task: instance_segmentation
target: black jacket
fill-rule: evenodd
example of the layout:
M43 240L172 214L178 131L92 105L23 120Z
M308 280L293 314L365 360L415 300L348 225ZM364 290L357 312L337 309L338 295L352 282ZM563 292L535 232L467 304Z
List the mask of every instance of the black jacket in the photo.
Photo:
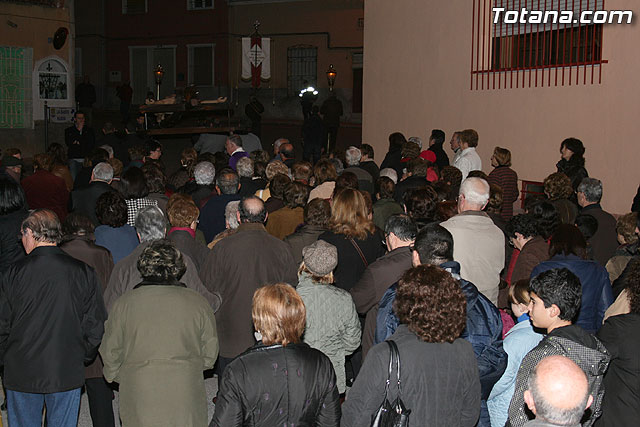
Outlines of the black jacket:
M360 162L359 167L364 170L368 172L373 178L374 182L374 187L380 175L380 169L377 165L373 160L367 160L369 161ZM376 188L376 191L380 190Z
M222 378L214 415L209 427L246 426L329 426L338 427L340 418L340 406L335 373L329 359L321 352L303 343L293 343L284 347L280 345L266 346L258 343L230 363L225 370Z
M611 317L607 319L597 335L607 349L611 354L611 361L603 381L605 392L602 407L602 416L596 421L596 426L631 426L636 424L640 418L640 365L637 358L640 353L640 314L626 314Z
M82 159L90 154L95 145L95 135L93 129L84 125L82 133L79 132L75 125L65 128L65 142L68 148L67 155L68 159ZM75 143L77 140L78 144Z
M441 172L443 167L450 165L448 156L443 148L443 145L435 143L429 147L429 151L432 151L436 156L436 164Z
M27 217L28 213L26 210L22 209L15 212L0 216L0 275L7 270L12 263L24 257L25 253L20 238L20 230L22 221Z
M115 191L108 183L101 181L93 181L86 187L75 190L71 193L73 211L88 216L96 226L100 225L96 213L96 206L98 198L104 193L108 191Z
M399 148L393 151L389 151L386 155L380 167L381 171L386 168L391 168L395 170L399 181L403 175L403 170L405 166L402 162L402 154Z
M353 240L358 246L363 254L366 261L366 265L356 248L344 234L337 234L331 231L328 231L320 235L318 239L336 246L338 253L338 263L334 271L335 285L348 291L360 280L366 268L380 257L385 254L386 248L384 245L384 236L376 230L376 232L367 235L366 240L355 239Z
M561 159L556 165L557 171L563 173L569 177L572 183L572 187L575 192L582 179L589 176L587 171L583 165L578 162L569 160Z
M71 257L57 247L42 246L36 248L23 259L12 265L2 279L0 290L0 361L5 367L3 381L6 388L15 391L31 393L52 393L66 391L81 387L84 383L84 365L90 363L95 357L104 332L104 325L107 315L102 296L102 290L95 271L84 263Z
M421 176L410 176L405 179L401 181L396 185L394 198L398 204L403 205L404 197L405 193L412 189L416 189L430 186L431 185L425 177Z
M199 229L204 233L207 243L211 242L216 235L225 229L225 209L227 204L232 201L238 201L243 198L238 194L229 194L231 195L222 194L209 199L204 206L200 209L199 224Z

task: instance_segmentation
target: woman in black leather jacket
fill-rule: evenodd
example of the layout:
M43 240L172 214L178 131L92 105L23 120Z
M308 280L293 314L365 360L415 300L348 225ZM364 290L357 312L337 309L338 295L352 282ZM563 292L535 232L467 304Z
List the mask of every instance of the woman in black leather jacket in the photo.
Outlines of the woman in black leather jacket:
M277 284L263 287L257 290L253 296L252 315L258 343L232 361L225 369L217 399L215 412L209 427L224 426L262 426L266 427L287 425L304 426L338 426L341 412L335 374L330 361L323 353L301 342L300 338L305 329L306 311L302 300L293 287L286 284Z

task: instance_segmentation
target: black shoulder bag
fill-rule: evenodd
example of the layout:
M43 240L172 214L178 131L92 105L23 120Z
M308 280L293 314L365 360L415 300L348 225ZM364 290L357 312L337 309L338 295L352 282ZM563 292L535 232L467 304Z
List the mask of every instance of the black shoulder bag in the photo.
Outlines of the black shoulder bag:
M402 401L401 396L400 363L400 359L398 349L396 344L393 340L384 341L389 345L390 351L390 358L388 370L388 376L385 387L383 402L376 412L372 416L371 427L409 427L409 415L411 410L407 409ZM397 385L398 393L394 402L390 403L388 399L388 393L393 367L394 358L395 360L397 375Z

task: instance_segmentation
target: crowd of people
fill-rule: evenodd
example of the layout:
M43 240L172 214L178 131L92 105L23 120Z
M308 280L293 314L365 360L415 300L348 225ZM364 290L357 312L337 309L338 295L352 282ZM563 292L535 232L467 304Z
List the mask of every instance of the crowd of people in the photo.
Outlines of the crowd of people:
M473 128L452 133L448 154L443 130L433 130L427 144L398 132L389 135L389 149L380 165L370 144L351 146L343 152L306 151L301 161L289 140L277 139L271 154L241 135L225 136L224 145L199 142L183 151L176 172L167 175L159 141L114 135L109 123L98 139L78 112L64 144L55 143L33 157L33 172L26 173L20 149L5 150L0 169L0 356L10 426L40 425L44 405L49 426L76 426L81 392L85 388L94 426L114 427L113 390L119 389L119 416L124 426L262 426L293 425L344 426L398 425L435 426L633 426L640 417L640 265L637 212L615 217L602 209L603 183L587 174L582 141L572 137L561 142L558 169L544 180L544 195L530 195L519 204L518 175L511 167L511 151L495 146L487 175L478 154L479 136ZM213 419L208 419L204 378L217 376L218 386Z

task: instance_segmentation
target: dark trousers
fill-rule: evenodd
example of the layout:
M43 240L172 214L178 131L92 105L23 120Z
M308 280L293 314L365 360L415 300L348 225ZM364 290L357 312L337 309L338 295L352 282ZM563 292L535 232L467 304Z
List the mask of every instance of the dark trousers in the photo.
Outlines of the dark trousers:
M315 144L305 143L303 147L303 159L310 162L314 164L319 160L321 156L322 146Z
M339 126L327 126L327 130L329 142L329 152L327 153L330 153L336 149L338 130Z
M90 413L94 427L114 427L115 423L112 403L113 397L113 392L103 377L98 378L88 378L85 380L85 384L89 405Z

